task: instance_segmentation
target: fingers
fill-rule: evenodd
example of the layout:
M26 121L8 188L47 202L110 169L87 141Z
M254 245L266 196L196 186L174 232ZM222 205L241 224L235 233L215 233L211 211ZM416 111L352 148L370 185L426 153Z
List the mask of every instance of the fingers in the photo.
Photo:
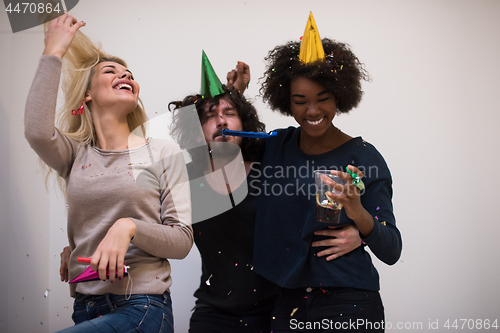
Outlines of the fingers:
M248 65L246 63L238 61L236 69L239 75L244 76L248 83L250 80L250 69Z
M58 25L62 25L71 26L77 23L78 21L76 18L66 13L51 21Z
M363 176L363 172L362 172L357 168L351 165L348 165L348 169L359 177L362 178Z
M98 271L100 280L105 281L109 279L111 283L114 283L116 279L121 280L124 274L124 255L109 255L104 254L100 256L100 260L95 259L99 256L97 250L92 257L91 262L91 267L93 271Z
M86 26L86 23L82 21L78 22L75 22L72 27L71 29L76 33L77 30L84 26Z
M76 19L72 16L66 13L52 20L50 26L55 27L57 27L65 25L70 26L74 20L76 23Z
M67 16L64 23L71 26L72 25L76 24L78 22L76 18L70 15L67 15Z
M314 247L336 247L344 244L346 240L339 239L332 235L332 234L325 232L327 230L323 230L315 232L315 235L321 235L333 237L331 238L312 242L311 246Z
M67 268L63 266L63 262L61 259L60 272L60 278L62 282L66 282L65 279L65 272L67 272Z
M317 257L321 257L328 256L325 260L330 261L340 257L351 251L350 249L344 249L345 246L333 246L321 251L316 254ZM328 245L323 245L326 246Z
M69 274L68 272L69 262L71 251L69 247L70 246L66 246L60 254L61 261L60 264L60 275L61 281L66 282L68 282L68 278Z
M105 254L103 254L97 268L98 268L99 277L101 281L106 281L107 279L107 275L109 259L107 255Z
M333 189L338 191L341 192L342 192L343 188L343 185L337 183L332 179L326 175L321 175L320 177L321 181Z
M353 184L353 177L358 176L360 179L365 174L356 167L352 165L348 165L348 169L352 172L354 176L351 176L348 172L344 172L336 170L331 170L332 175L337 176L347 182L343 185L340 185L325 175L321 175L321 180L326 184L339 193L335 193L327 192L327 195L334 200L338 200L340 203L345 204L342 200L343 197L347 198L352 197L358 198L361 192L359 188Z
M98 271L100 279L104 281L108 278L107 272L109 271L109 278L111 282L115 281L117 276L119 278L123 277L123 270L125 257L131 240L135 234L136 226L134 221L128 218L124 218L118 220L111 226L103 239L100 243L91 259L91 266L94 271Z
M98 269L101 257L101 253L100 253L99 249L92 255L90 265L92 270L94 271L98 271Z
M336 170L332 170L332 174L335 175L336 175L340 178L348 182L352 182L352 178L353 179L349 173ZM347 165L348 169L360 178L362 178L364 174L358 168L351 165Z
M117 260L117 276L118 280L121 280L123 278L124 272L124 256L119 256Z
M108 262L106 266L107 268L107 272L109 273L109 277L108 277L111 283L115 283L114 282L117 277L120 281L123 276L124 264L124 256L116 253L112 253L108 258Z
M109 275L109 279L111 283L114 283L115 279L116 271L116 256L111 256L109 259L108 266L107 264Z
M331 238L312 242L311 246L316 247L324 247L329 246L333 247L338 246L342 246L346 244L347 240L344 238L338 238L329 234L325 232L320 233L315 231L315 235L321 235L333 237Z
M94 254L91 259L91 267L93 271L98 271L100 280L105 281L109 279L111 283L114 283L117 277L120 281L123 277L124 273L124 254L120 254L116 252L112 251L109 253L106 251L101 252L99 248Z
M317 253L317 257L320 257L329 256L325 259L328 261L335 259L347 253L346 251L342 251L339 247L330 247L330 248L323 250Z
M45 48L43 54L46 55L53 55L62 59L70 47L77 30L86 25L85 22L77 22L77 19L67 14L63 14L63 15L53 20L52 21L45 35L45 41L44 39Z
M344 255L345 254L349 252L347 251L338 251L340 252L334 253L326 258L327 261L330 261L338 258Z
M332 238L316 241L312 243L312 247L329 247L315 254L319 257L328 256L325 260L330 261L348 253L359 247L361 244L361 240L359 235L359 231L355 226L350 225L339 228L335 227L329 227L328 229L318 230L313 234L318 235L332 237Z
M238 62L235 71L235 75L233 79L233 84L235 89L241 94L243 94L246 89L248 84L250 80L250 71L249 67L246 63L242 62Z
M231 70L233 71L228 72L227 77L227 86L229 87L233 86L235 79L236 81L237 75L236 70Z
M330 229L324 229L314 232L315 235L320 235L332 237L337 237L339 234L340 230L344 229L341 227L333 227L333 229L329 228Z

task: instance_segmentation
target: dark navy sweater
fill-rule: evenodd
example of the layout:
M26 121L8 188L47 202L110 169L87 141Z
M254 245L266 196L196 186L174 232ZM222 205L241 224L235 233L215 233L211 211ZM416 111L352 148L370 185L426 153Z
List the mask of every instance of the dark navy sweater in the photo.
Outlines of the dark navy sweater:
M332 261L326 261L325 257L317 257L316 253L326 248L313 248L310 243L327 237L314 235L315 231L327 228L328 224L316 221L315 190L313 170L323 168L345 171L345 167L350 164L359 168L364 174L363 180L366 188L361 197L362 206L374 217L375 226L371 235L363 240L377 258L390 265L396 263L400 256L402 245L401 235L396 227L391 200L392 196L392 181L390 172L382 156L375 148L360 137L354 138L337 148L326 153L318 155L306 155L299 148L300 128L290 127L279 131L277 136L266 140L265 152L261 170L261 182L254 238L254 265L256 272L284 288L317 287L351 287L375 291L379 291L379 277L369 254L362 246L347 254ZM341 220L347 221L348 217L342 212Z

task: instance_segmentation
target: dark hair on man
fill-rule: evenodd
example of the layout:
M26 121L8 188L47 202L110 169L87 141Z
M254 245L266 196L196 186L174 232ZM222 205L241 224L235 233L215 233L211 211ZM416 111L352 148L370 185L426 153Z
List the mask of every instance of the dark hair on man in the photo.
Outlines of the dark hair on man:
M264 100L268 102L271 108L285 115L292 116L290 108L290 98L291 80L300 77L305 77L323 86L336 97L337 105L337 113L347 113L360 102L363 92L361 88L361 79L369 81L369 76L363 65L350 49L349 45L324 38L322 42L325 53L325 59L309 64L304 64L299 60L300 42L291 41L270 51L265 59L268 64L267 69L264 75L265 80L260 91Z
M191 126L184 126L183 122L192 120L184 118L178 109L190 105L195 104L199 119L201 124L205 123L206 119L205 106L210 104L209 108L218 105L221 99L223 99L235 107L241 120L243 131L256 132L265 132L265 125L259 119L255 108L245 97L234 90L233 88L229 89L224 86L225 93L211 98L202 98L198 95L190 95L185 97L183 101L176 101L169 104L175 106L173 112L172 123L170 127L171 135L179 144L181 148L184 148L192 141L193 133L187 133L185 129ZM243 160L248 161L259 161L262 157L262 148L263 140L254 138L242 138L241 149Z

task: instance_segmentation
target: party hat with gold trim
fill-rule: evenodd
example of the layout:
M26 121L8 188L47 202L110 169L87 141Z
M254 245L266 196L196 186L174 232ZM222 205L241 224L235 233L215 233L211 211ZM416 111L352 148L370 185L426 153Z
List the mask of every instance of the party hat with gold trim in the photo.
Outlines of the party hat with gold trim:
M322 43L312 12L311 11L308 20L302 39L301 43L300 48L299 58L303 63L308 64L312 63L318 60L323 60L325 57L325 55Z
M216 96L224 93L223 87L212 66L207 56L203 50L202 52L202 66L201 89L201 94L203 98L212 98Z

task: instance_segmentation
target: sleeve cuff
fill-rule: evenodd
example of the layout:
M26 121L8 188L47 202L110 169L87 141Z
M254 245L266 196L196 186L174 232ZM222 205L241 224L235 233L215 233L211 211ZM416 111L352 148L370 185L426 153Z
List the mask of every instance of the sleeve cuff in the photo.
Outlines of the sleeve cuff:
M374 228L369 236L365 238L360 235L362 242L363 242L368 245L372 242L376 241L379 237L381 232L381 229L380 229L382 226L380 222L376 219L373 217L372 217L374 221Z

